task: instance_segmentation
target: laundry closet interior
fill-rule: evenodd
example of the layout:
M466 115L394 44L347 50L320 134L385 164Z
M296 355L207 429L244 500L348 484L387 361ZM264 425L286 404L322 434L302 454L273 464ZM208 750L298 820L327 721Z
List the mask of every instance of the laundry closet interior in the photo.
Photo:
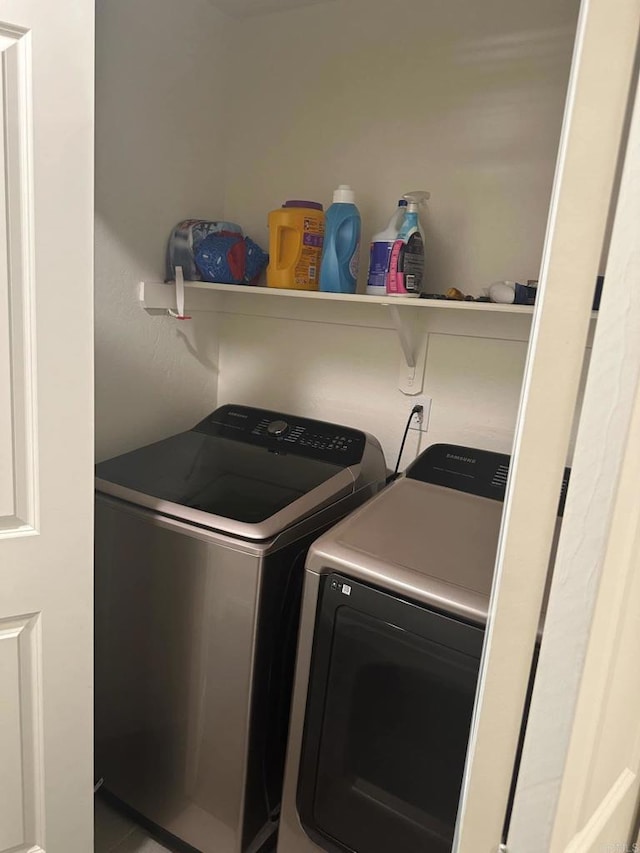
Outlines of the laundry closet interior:
M512 449L534 308L432 300L368 300L365 291L370 236L382 229L401 194L424 189L432 194L421 220L426 234L426 291L442 294L452 287L477 298L495 281L527 281L539 278L578 15L578 0L488 0L478 3L461 0L246 0L98 0L96 7L96 199L95 304L96 326L96 455L99 462L188 429L224 404L247 406L345 425L374 435L381 444L388 470L395 466L405 425L416 400L426 405L423 427L409 431L399 470L432 444L443 443L509 454ZM170 316L176 290L164 280L166 242L175 223L190 218L234 221L264 249L268 246L267 214L290 198L313 199L329 206L333 189L344 182L354 188L363 223L358 295L346 299L244 291L242 286L186 287L186 321Z
M349 0L301 5L248 2L110 2L97 4L96 205L96 420L98 460L191 425L220 403L231 401L293 411L369 429L382 441L388 464L394 462L412 400L399 390L403 355L387 309L374 306L243 296L225 307L217 294L189 322L149 315L140 307L138 283L163 281L165 243L174 224L187 216L238 221L250 237L267 247L267 213L292 197L317 198L327 206L338 182L354 186L363 221L360 284L366 276L369 237L381 228L401 193L423 187L431 192L425 223L427 289L440 293L453 286L476 296L494 281L538 279L578 9L578 2L407 2L398 9L378 0ZM429 430L421 444L445 440L509 453L513 436L531 316L442 309L437 306L403 309L424 360L423 332L430 329L423 388L432 401ZM409 433L405 461L415 455L417 432Z

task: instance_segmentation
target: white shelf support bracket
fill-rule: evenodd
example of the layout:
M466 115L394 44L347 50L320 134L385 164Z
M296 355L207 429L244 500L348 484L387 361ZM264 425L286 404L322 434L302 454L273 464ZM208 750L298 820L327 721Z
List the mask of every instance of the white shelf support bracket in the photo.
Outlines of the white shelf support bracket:
M415 370L416 364L414 349L410 331L407 326L403 321L400 311L397 306L393 305L388 306L392 321L398 335L400 344L403 352L407 367Z
M187 320L192 318L184 313L185 296L183 271L181 266L177 266L175 269L175 281L176 311L168 309L167 313L172 317L179 320Z
M420 343L416 344L412 324L407 322L398 306L387 304L392 322L398 336L403 355L400 371L399 382L399 389L406 395L416 395L421 393L423 385L426 355L427 335L426 330L421 338Z

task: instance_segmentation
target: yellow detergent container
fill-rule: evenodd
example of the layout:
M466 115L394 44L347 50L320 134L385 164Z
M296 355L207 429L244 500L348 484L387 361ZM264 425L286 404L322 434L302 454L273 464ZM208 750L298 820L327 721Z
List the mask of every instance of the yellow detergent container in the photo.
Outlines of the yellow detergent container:
M324 215L322 205L315 202L299 200L289 200L279 209L270 212L268 217L269 231L269 265L267 271L267 286L277 288L311 290L318 290L319 274L324 232Z

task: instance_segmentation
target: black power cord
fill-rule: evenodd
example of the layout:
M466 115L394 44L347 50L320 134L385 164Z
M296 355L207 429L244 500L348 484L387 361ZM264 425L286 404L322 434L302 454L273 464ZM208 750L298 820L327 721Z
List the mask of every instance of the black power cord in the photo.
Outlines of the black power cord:
M407 420L395 468L393 478L397 477L400 463L406 440L413 416L418 414L420 422L423 414L423 405L418 404L413 407Z

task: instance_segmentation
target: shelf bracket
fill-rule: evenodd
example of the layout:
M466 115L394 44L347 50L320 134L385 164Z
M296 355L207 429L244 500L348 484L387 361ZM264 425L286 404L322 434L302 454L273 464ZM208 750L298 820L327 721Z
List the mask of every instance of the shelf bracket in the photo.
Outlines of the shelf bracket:
M176 311L167 308L167 313L172 317L179 320L187 320L192 318L184 313L185 296L184 289L184 283L183 270L181 266L176 266L175 273Z
M408 369L415 369L416 363L414 350L410 332L403 320L398 307L394 305L388 305L390 316L397 333Z
M408 323L397 305L383 303L388 307L392 323L396 331L403 355L400 371L399 382L399 388L404 394L411 395L421 394L424 376L427 335L426 330L418 345L414 340L413 327Z

